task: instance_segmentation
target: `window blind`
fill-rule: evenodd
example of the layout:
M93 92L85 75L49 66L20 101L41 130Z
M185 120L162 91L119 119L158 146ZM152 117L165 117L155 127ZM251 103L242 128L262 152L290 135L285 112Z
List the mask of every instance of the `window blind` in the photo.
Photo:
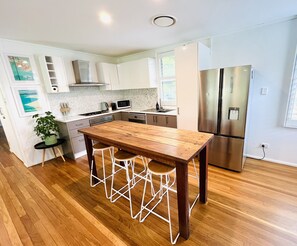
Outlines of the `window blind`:
M287 110L287 114L286 119L285 126L289 127L293 127L297 128L297 54L296 52L295 59L293 69L291 85L290 90L288 106Z

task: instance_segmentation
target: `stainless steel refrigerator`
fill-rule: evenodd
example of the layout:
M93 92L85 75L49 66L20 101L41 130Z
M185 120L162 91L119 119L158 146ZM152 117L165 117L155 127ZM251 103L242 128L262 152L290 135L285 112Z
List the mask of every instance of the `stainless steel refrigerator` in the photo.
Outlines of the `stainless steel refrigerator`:
M242 171L245 160L243 153L244 149L246 126L247 111L249 94L250 81L252 73L251 66L247 65L248 66L232 67L208 70L204 70L200 72L200 88L199 107L198 130L204 132L213 133L215 136L209 147L209 163L221 167L236 171Z

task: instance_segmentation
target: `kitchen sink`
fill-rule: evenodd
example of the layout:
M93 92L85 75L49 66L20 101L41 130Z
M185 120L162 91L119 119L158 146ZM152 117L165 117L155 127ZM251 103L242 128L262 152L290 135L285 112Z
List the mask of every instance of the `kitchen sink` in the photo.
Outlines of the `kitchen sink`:
M164 113L169 112L174 110L172 109L161 109L157 110L154 108L150 108L152 109L143 110L143 112L157 112Z

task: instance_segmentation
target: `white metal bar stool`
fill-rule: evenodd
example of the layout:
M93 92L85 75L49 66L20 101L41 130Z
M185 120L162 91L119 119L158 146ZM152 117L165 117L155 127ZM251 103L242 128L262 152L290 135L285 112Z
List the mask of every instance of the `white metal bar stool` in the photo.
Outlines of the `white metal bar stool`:
M156 175L160 177L160 189L156 192L154 194L152 198L144 205L144 200L146 191L147 179L145 181L142 199L141 205L140 216L139 220L142 222L146 219L149 214L152 213L163 220L169 223L170 236L171 244L175 244L178 238L180 233L179 233L173 238L172 232L172 228L170 208L169 190L175 192L176 194L176 190L172 189L172 187L175 183L175 177L174 180L170 182L170 174L174 172L175 172L175 167L172 167L156 161L152 160L152 161L148 163L147 170L147 175L151 175L152 174ZM164 195L167 195L167 206L168 218L166 218L155 212L154 210L160 202L161 202ZM149 210L148 206L157 196L158 194L159 196L159 201L150 209ZM142 218L142 214L144 210L148 211L148 213L143 217ZM163 183L163 176L165 176L165 183Z
M150 176L150 179L145 179L145 181L142 199L141 206L140 217L139 219L142 223L148 216L151 213L155 215L168 223L169 223L170 236L171 244L175 244L180 234L179 232L173 239L172 231L172 227L170 210L170 206L169 191L176 193L177 191L172 188L175 183L175 174L173 181L170 182L170 174L174 173L176 169L163 163L152 160L152 161L148 163L147 170L147 175ZM147 181L151 180L152 183L152 174L160 177L160 189L154 193L151 199L144 205L144 201L145 197ZM164 195L167 195L167 205L168 219L155 212L154 210L161 202ZM194 169L195 175L189 174L190 176L197 179L197 183L199 188L199 179L195 161L193 157L192 162ZM191 213L192 209L197 201L199 197L199 191L190 207L189 213ZM159 195L159 200L152 208L148 208L149 204L156 199L157 195ZM142 214L145 209L148 213L142 218ZM165 176L165 182L163 185L163 176Z
M108 199L110 198L107 191L106 180L112 176L112 174L107 177L106 178L105 168L105 164L104 151L108 150L110 155L111 161L112 163L113 161L114 151L114 147L112 146L105 145L101 143L97 143L93 145L93 151L92 155L93 157L91 165L90 180L90 186L93 187L94 187L99 184L102 183L104 184L105 194ZM99 177L94 175L93 173L94 165L95 153L97 152L101 152L102 160L103 178L104 179L99 178ZM93 178L99 181L98 183L94 184L93 183Z
M116 201L121 197L122 197L128 200L130 204L130 214L133 219L135 219L138 215L140 211L134 215L133 212L133 207L131 193L131 189L141 180L147 176L145 175L141 176L141 174L146 172L146 163L145 159L141 156L136 155L122 150L120 150L114 154L114 157L112 167L112 172L111 191L110 200L112 203ZM114 174L120 170L123 170L123 168L126 172L126 179L127 183L119 189L115 189L114 186ZM143 166L144 166L142 171L141 172L136 174L134 171L135 167L135 159L137 158L141 158L142 160ZM131 172L132 174L130 178L129 167L131 168ZM121 162L125 165L119 165L121 164L116 162ZM140 178L136 182L136 177ZM116 171L116 167L120 168Z

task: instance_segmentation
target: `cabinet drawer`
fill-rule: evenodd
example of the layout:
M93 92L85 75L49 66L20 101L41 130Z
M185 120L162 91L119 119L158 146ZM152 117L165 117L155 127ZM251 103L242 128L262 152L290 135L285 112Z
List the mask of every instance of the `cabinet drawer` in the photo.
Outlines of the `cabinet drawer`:
M79 136L83 136L83 134L77 131L80 129L72 129L74 130L69 130L69 134L70 138L74 138Z
M91 126L89 124L89 120L87 119L85 120L83 120L75 121L67 123L67 124L69 131L74 129L78 129L87 127Z
M85 150L86 149L85 146L84 136L82 136L84 135L72 138L71 139L73 151L73 153L77 153Z

